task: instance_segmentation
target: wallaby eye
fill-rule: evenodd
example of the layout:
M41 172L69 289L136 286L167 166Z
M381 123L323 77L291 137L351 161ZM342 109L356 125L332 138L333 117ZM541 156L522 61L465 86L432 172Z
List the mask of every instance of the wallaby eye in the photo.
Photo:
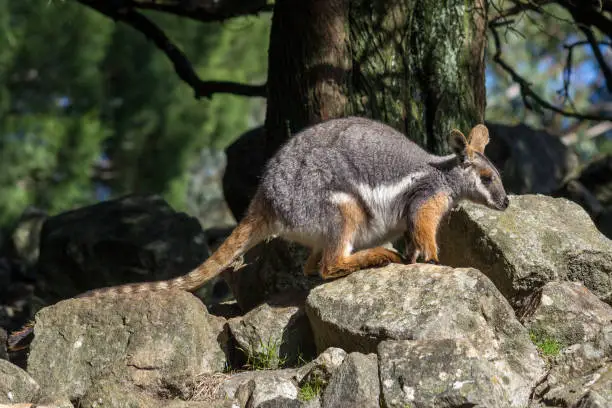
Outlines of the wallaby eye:
M481 180L484 185L490 185L493 179L491 175L481 175Z

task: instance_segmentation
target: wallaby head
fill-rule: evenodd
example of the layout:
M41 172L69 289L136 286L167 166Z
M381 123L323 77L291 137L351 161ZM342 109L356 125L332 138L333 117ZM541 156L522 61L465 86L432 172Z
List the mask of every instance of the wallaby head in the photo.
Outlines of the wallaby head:
M450 136L450 144L460 163L460 176L461 190L466 199L500 211L505 210L509 204L509 200L505 191L499 172L484 154L485 148L489 141L489 133L486 125L478 124L471 130L467 139L459 130L453 129Z

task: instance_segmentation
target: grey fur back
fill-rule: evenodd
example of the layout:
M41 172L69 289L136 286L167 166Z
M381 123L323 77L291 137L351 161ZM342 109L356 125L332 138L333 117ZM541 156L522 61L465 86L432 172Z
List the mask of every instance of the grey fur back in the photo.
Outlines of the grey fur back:
M299 230L306 234L329 235L337 210L329 201L331 192L344 192L360 198L355 188L359 184L373 187L397 183L407 176L427 167L431 174L431 168L427 162L439 160L437 156L429 154L405 136L388 125L365 118L349 117L323 122L303 130L288 141L267 164L260 185L261 196L274 211L276 216L292 231ZM327 226L329 231L319 231ZM366 211L371 209L364 205ZM396 210L401 212L403 207Z

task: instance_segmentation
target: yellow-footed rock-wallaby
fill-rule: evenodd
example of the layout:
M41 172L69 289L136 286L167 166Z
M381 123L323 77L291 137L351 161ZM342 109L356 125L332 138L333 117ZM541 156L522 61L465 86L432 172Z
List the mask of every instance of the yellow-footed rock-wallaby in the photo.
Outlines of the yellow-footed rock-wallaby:
M338 278L360 269L403 262L398 254L379 245L405 235L408 261L414 263L419 255L427 262L438 263L436 235L440 222L453 206L465 199L499 210L507 209L509 202L498 171L483 153L489 139L487 127L478 124L470 131L468 139L458 130L451 131L450 144L454 153L446 156L431 155L392 127L370 119L355 117L326 120L294 135L267 163L256 193L244 217L226 240L206 261L186 275L164 281L129 284L92 290L78 297L172 289L195 290L230 266L238 257L265 239L277 236L311 247L312 252L303 270L307 274L320 274L323 279ZM20 332L13 335L12 344L25 334Z

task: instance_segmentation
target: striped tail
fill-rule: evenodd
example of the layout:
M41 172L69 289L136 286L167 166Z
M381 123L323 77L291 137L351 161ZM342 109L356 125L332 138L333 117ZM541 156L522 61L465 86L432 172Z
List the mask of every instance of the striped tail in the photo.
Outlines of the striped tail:
M127 284L105 288L95 289L85 292L77 296L78 298L85 297L96 297L117 294L125 294L177 289L188 291L194 291L232 265L236 259L265 238L265 223L260 217L249 216L237 225L230 235L209 258L196 268L187 274L179 277L164 281L136 283Z
M240 222L230 235L210 257L199 266L184 276L164 281L128 284L91 290L80 294L75 298L94 297L100 297L110 295L138 293L173 289L180 289L188 291L193 291L197 289L232 265L235 259L265 239L267 235L266 223L263 217L249 215ZM9 350L16 351L27 347L24 343L32 337L34 322L30 322L21 329L10 334L8 341Z

